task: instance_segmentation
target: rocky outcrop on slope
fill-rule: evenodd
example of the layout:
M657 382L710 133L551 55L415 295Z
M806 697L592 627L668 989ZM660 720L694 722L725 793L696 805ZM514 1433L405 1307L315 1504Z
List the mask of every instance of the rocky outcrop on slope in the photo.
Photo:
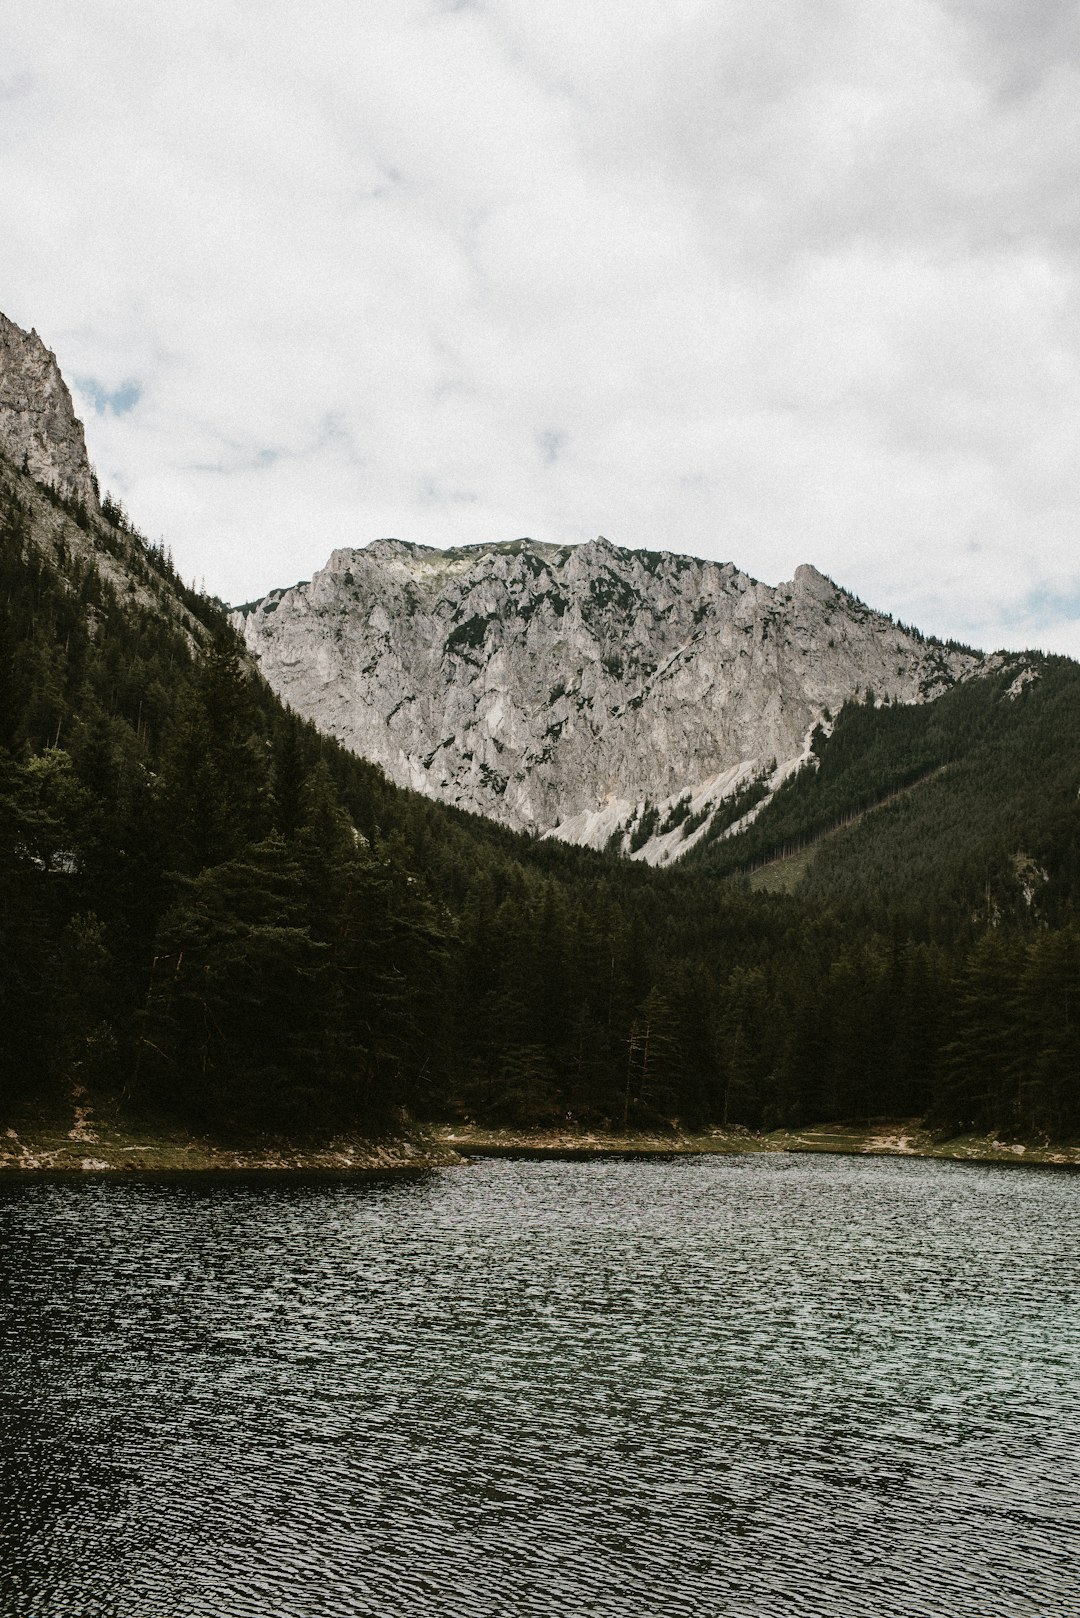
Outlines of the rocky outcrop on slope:
M86 449L83 426L75 415L71 396L54 357L33 329L28 334L0 313L0 453L39 482L53 486L62 497L80 499L90 512L98 509L97 492Z
M733 566L675 554L621 550L602 539L573 548L521 541L442 551L386 538L361 549L338 549L315 578L239 609L233 618L274 690L300 713L382 767L394 781L517 827L596 846L611 843L653 861L675 857L704 831L718 808L756 779L770 789L804 756L808 737L822 716L859 692L904 702L926 701L978 666L978 656L927 641L867 608L808 565L776 588L757 582Z

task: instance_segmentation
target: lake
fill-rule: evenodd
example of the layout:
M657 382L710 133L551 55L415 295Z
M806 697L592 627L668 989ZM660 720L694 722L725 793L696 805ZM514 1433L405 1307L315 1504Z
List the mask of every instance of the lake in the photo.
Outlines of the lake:
M0 1183L0 1613L65 1618L396 1618L401 1615L917 1615L1011 1618L1080 1613L1080 1175L927 1161L765 1155L597 1162L484 1161L468 1168L393 1178L96 1177Z

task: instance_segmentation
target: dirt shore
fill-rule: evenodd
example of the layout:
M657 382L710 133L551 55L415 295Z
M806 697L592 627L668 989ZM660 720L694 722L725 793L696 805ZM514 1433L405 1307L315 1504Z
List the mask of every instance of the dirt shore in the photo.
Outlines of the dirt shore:
M347 1136L316 1145L272 1142L241 1146L229 1145L176 1132L141 1133L114 1126L98 1126L79 1120L67 1130L62 1123L24 1125L0 1129L0 1173L145 1172L370 1172L431 1169L464 1163L463 1156L428 1130L415 1130L401 1136L372 1139Z
M744 1130L647 1133L595 1132L571 1125L555 1130L498 1129L474 1125L405 1125L399 1135L372 1139L348 1136L315 1145L273 1142L242 1146L228 1145L174 1131L147 1132L95 1120L89 1108L76 1101L70 1119L24 1122L0 1130L0 1173L153 1172L327 1172L425 1170L455 1166L486 1156L568 1159L775 1152L928 1157L948 1160L1027 1165L1080 1165L1080 1145L1060 1145L1044 1141L1010 1142L986 1135L943 1136L924 1129L918 1120L861 1127L838 1125L757 1134Z
M472 1126L443 1126L433 1129L432 1136L465 1157L508 1155L581 1158L615 1156L716 1154L779 1152L928 1157L957 1161L1080 1166L1080 1145L1061 1145L1044 1141L1008 1142L991 1135L945 1136L925 1129L920 1120L904 1120L864 1126L822 1125L799 1131L780 1130L762 1134L740 1129L685 1133L627 1134L590 1132L571 1127L554 1131L523 1131Z

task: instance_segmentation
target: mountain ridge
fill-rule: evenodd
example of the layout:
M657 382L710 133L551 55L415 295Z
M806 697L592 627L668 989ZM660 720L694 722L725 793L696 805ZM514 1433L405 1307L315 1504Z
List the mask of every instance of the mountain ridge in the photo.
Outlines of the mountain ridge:
M808 563L777 587L762 583L732 564L665 551L623 549L602 538L575 547L521 539L446 550L386 537L363 547L339 547L313 578L235 609L232 620L275 691L297 711L380 766L396 782L521 829L661 863L680 855L756 780L768 795L806 758L809 738L829 712L870 688L886 701L925 701L983 667L984 655L923 636L873 611ZM678 816L666 832L640 835L646 815L658 826Z

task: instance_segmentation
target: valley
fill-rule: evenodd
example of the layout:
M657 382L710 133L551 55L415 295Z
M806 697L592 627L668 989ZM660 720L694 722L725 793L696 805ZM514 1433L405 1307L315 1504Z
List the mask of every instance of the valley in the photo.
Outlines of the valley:
M437 554L395 541L337 554L325 577L237 614L187 586L111 495L100 495L56 363L25 334L8 342L0 401L0 857L6 904L0 923L0 1121L22 1140L27 1120L51 1120L52 1150L104 1162L68 1136L73 1086L124 1139L205 1142L210 1153L301 1156L334 1141L402 1140L404 1116L426 1129L512 1130L539 1141L567 1126L582 1140L802 1139L806 1129L860 1136L867 1118L918 1119L934 1139L1001 1141L1006 1158L1070 1149L1080 1132L1080 666L1042 653L971 653L890 623L808 568L774 591L728 566L598 544L571 551L519 542ZM500 747L507 763L499 819L481 787ZM443 733L446 790L419 749ZM411 725L391 714L411 676L416 675ZM374 739L365 758L352 731L358 713ZM298 710L325 688L338 708ZM357 707L366 679L382 694Z

